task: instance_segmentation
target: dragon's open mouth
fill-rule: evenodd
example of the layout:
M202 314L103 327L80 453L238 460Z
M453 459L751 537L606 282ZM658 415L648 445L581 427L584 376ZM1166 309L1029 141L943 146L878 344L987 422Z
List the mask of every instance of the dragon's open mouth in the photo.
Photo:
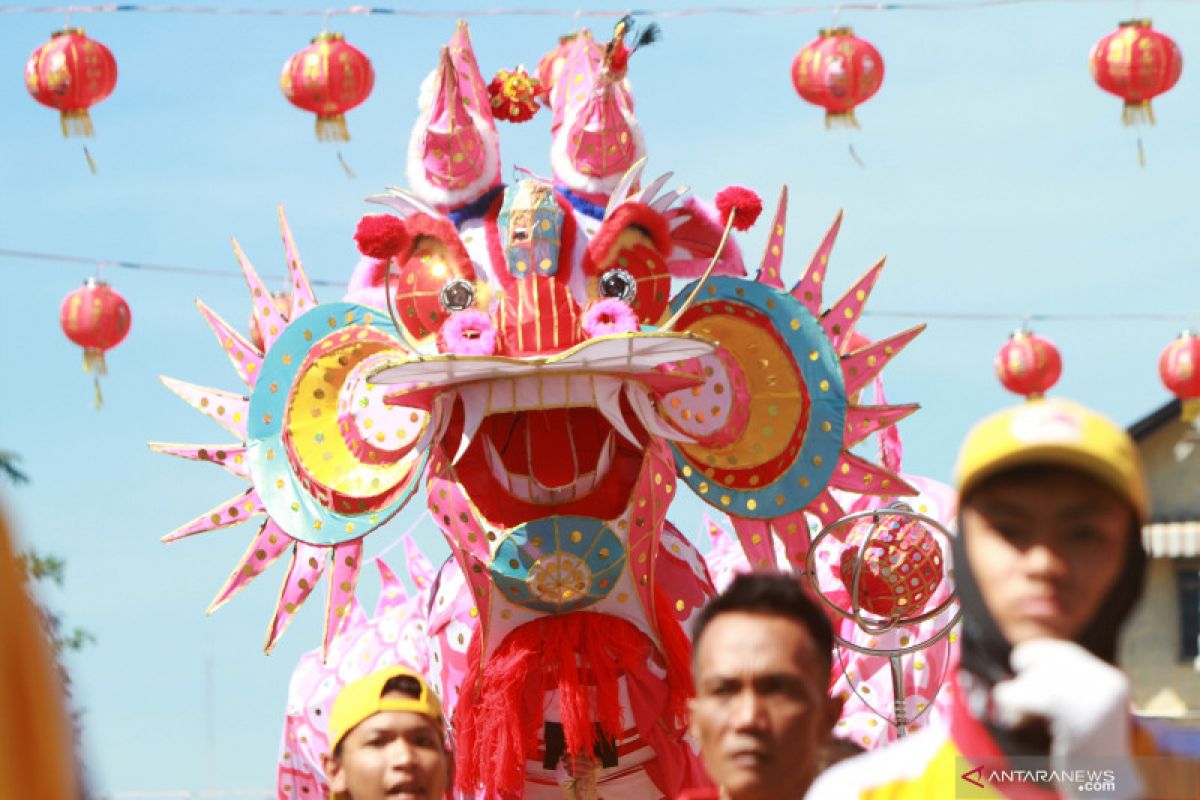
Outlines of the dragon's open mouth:
M654 410L649 390L642 384L606 376L575 374L502 379L459 387L448 420L436 442L448 459L457 456L455 471L471 499L489 521L512 524L549 515L579 513L586 505L588 517L613 518L624 511L645 459L651 435L677 439L687 438L664 423Z
M554 514L578 514L609 519L624 512L653 437L691 442L690 438L666 422L654 404L666 394L703 383L703 377L678 367L680 363L713 352L714 344L690 335L647 333L598 337L554 356L524 359L493 357L422 356L376 371L371 382L398 386L384 402L430 410L429 437L420 446L437 446L454 467L456 478L485 517L496 523L513 524Z

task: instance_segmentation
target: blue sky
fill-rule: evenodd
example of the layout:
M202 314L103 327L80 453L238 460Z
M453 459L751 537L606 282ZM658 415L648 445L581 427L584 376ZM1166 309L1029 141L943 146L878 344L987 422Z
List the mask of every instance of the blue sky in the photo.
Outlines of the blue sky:
M318 603L304 610L271 657L260 645L281 576L274 569L211 618L202 614L251 536L245 525L167 546L158 537L242 488L238 480L216 469L150 453L146 440L222 442L224 434L157 383L160 374L233 390L240 385L191 302L198 296L232 322L243 323L250 311L228 240L235 235L261 272L279 276L284 267L274 207L284 203L310 276L345 281L357 256L351 236L367 195L404 180L403 160L418 86L453 29L453 18L335 17L330 24L371 57L378 77L372 98L348 117L354 140L340 149L359 177L350 181L336 162L337 147L314 141L311 117L287 104L277 87L281 63L321 28L320 18L159 14L76 14L73 20L113 50L121 72L115 93L92 111L98 137L88 144L101 174L88 174L78 139L61 140L56 115L27 96L21 78L24 61L64 20L60 14L0 14L0 180L0 248L227 270L229 278L184 276L110 268L104 274L133 307L133 332L110 356L104 411L95 413L77 349L58 330L58 303L92 271L84 266L0 258L0 364L6 377L0 407L0 447L20 453L32 485L1 490L0 499L24 540L68 559L67 586L47 599L99 640L72 662L94 786L103 791L270 789L288 677L299 655L319 642ZM888 67L883 87L857 114L864 128L852 137L865 169L850 160L845 132L825 132L820 113L794 96L788 75L791 57L833 14L661 18L664 41L635 56L630 70L653 173L669 170L705 198L732 182L750 186L771 203L784 182L791 190L787 263L795 278L839 207L847 213L829 275L830 291L839 292L884 253L890 258L861 327L873 338L911 325L884 312L1011 313L1007 320L939 320L885 371L889 398L924 405L903 427L907 471L948 479L957 443L974 419L1011 401L992 376L991 356L1026 313L1198 315L1200 230L1195 223L1200 92L1187 64L1179 86L1155 103L1159 126L1143 133L1149 165L1137 168L1135 134L1120 125L1120 101L1094 87L1086 67L1091 44L1136 10L1131 3L1043 4L954 12L841 13L836 19L876 43ZM1042 322L1035 327L1060 345L1066 367L1058 393L1086 401L1127 424L1169 399L1157 378L1157 355L1183 323L1115 320ZM575 23L570 17L470 17L483 73L523 62L529 66ZM503 131L504 163L548 172L548 116ZM1200 53L1200 7L1174 3L1144 3L1141 11L1177 40L1187 59ZM366 545L376 554L419 517L417 503ZM685 531L699 531L700 504L685 498L672 516ZM435 554L446 552L431 526L419 524L417 537ZM761 229L741 239L748 254L761 253ZM580 19L606 35L612 19ZM372 603L376 580L368 577L361 589ZM461 0L463 9L492 7Z

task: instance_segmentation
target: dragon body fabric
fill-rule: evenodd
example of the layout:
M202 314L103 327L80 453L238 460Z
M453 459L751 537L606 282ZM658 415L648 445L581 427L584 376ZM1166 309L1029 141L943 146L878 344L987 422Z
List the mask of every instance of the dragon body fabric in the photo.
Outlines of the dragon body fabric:
M254 305L255 343L199 305L249 391L237 394L166 379L168 386L240 439L231 445L153 445L164 453L213 462L250 482L251 488L168 535L173 540L265 515L266 520L215 602L218 606L286 553L291 556L267 639L268 651L324 574L328 579L324 651L356 624L354 594L366 536L386 524L420 489L453 557L428 591L427 639L435 644L427 667L453 713L459 793L481 797L556 797L570 784L579 797L597 790L605 798L665 796L707 781L685 736L685 704L691 690L687 625L714 589L701 554L665 518L682 486L727 515L751 567L773 566L777 544L792 565L803 565L809 539L808 514L827 524L843 514L833 491L889 496L914 492L897 474L849 452L854 445L912 412L916 405L859 405L858 394L921 328L853 348L851 335L883 263L872 268L829 308L821 301L838 218L793 287L784 285L785 191L780 198L759 269L748 278L739 249L714 207L665 188L669 176L643 183L644 147L625 74L629 53L620 40L598 44L586 31L564 40L539 64L540 101L552 111L551 179L500 180L499 136L465 24L460 23L423 90L408 153L409 186L372 198L392 213L358 272L349 301L317 303L284 220L290 293L274 299L238 249Z

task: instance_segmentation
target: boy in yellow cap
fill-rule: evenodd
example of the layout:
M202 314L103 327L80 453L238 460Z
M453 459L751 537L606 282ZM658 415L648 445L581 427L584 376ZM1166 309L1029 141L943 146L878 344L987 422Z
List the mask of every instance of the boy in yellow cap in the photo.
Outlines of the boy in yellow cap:
M376 672L345 686L334 701L330 717L328 735L331 751L323 760L333 800L441 800L453 782L453 761L447 745L440 701L419 674L403 667L391 667Z
M948 725L926 729L892 746L842 763L821 777L809 798L1101 797L1110 799L1200 796L1197 770L1159 759L1153 740L1134 724L1129 711L1129 681L1115 665L1118 634L1141 594L1146 562L1139 529L1148 516L1148 493L1137 449L1127 433L1104 416L1066 400L1038 398L984 419L966 436L954 475L960 501L959 534L953 542L956 590L963 609L961 662L956 676L943 687L952 697ZM1169 772L1175 783L1164 787Z

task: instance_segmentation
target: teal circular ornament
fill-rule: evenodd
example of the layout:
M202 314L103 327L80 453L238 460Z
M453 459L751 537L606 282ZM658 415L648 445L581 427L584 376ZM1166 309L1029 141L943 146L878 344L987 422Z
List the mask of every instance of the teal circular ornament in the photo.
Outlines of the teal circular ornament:
M489 568L492 578L504 596L521 606L546 613L565 613L586 608L606 597L617 582L626 561L627 553L620 539L603 521L586 517L560 516L531 521L510 531L497 547Z
M360 378L354 368L368 359L388 358L400 348L386 312L351 303L337 302L318 305L289 324L265 355L261 372L250 395L247 452L250 475L268 514L290 537L314 545L328 546L359 538L384 524L399 511L415 491L429 455L427 449L408 451L389 464L370 463L362 457L362 443L349 437L351 421L339 415L338 398Z

